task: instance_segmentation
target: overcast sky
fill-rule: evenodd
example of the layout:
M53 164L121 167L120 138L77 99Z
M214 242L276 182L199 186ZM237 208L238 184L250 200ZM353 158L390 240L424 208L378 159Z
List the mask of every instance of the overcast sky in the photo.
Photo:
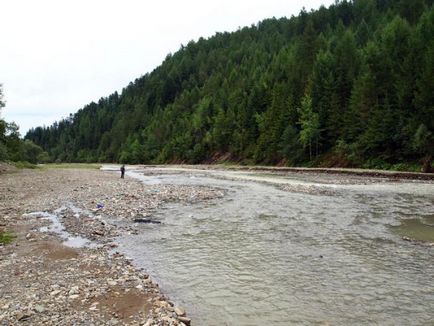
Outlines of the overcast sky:
M162 0L156 1L134 0L0 0L0 82L7 102L0 115L9 122L14 121L18 124L22 135L32 127L51 124L88 104L123 88L131 81L151 71L161 63L167 54L176 52L180 46L200 37L210 37L217 32L234 31L239 27L248 26L266 18L297 15L303 7L317 9L323 4L328 7L335 0L212 0Z

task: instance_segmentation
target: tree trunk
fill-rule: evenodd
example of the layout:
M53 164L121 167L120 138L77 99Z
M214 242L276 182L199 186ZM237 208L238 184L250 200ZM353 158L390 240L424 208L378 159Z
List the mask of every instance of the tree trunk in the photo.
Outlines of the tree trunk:
M312 148L311 139L309 142L309 152L310 160L312 160Z

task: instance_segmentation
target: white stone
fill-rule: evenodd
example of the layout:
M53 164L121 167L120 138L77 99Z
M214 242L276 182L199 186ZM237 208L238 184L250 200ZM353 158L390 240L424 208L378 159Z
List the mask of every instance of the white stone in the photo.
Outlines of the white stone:
M186 313L184 309L180 307L176 307L174 310L177 315L180 316L185 316Z
M70 289L69 294L72 295L80 293L79 288L78 286L74 286Z

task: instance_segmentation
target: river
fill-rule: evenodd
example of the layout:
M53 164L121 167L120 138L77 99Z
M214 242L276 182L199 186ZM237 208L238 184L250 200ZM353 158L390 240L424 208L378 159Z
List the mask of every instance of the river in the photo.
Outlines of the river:
M235 171L199 170L168 168L147 168L143 170L127 171L128 175L148 184L204 185L225 190L225 197L196 204L178 203L167 204L151 217L162 223L137 225L140 234L123 236L118 239L119 249L133 259L134 263L149 272L173 301L186 308L195 325L373 325L427 325L434 321L434 247L424 243L415 243L401 239L408 234L421 240L434 239L434 186L433 182L398 181L338 175L291 173L281 175Z

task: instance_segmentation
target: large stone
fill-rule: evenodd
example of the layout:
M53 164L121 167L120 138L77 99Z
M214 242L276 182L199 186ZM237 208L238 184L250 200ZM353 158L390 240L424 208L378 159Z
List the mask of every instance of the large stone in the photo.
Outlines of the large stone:
M79 288L78 286L75 286L71 287L71 288L69 292L70 295L79 294Z
M37 313L41 313L45 312L45 307L41 305L36 305L34 308L34 309Z
M144 326L151 326L152 324L152 319L148 319L143 325Z
M27 313L25 313L19 312L16 317L19 322L28 320L31 316L31 314Z
M177 315L180 316L185 316L186 313L184 309L180 307L176 307L174 310Z
M188 326L191 325L191 319L186 317L178 317L178 320Z

